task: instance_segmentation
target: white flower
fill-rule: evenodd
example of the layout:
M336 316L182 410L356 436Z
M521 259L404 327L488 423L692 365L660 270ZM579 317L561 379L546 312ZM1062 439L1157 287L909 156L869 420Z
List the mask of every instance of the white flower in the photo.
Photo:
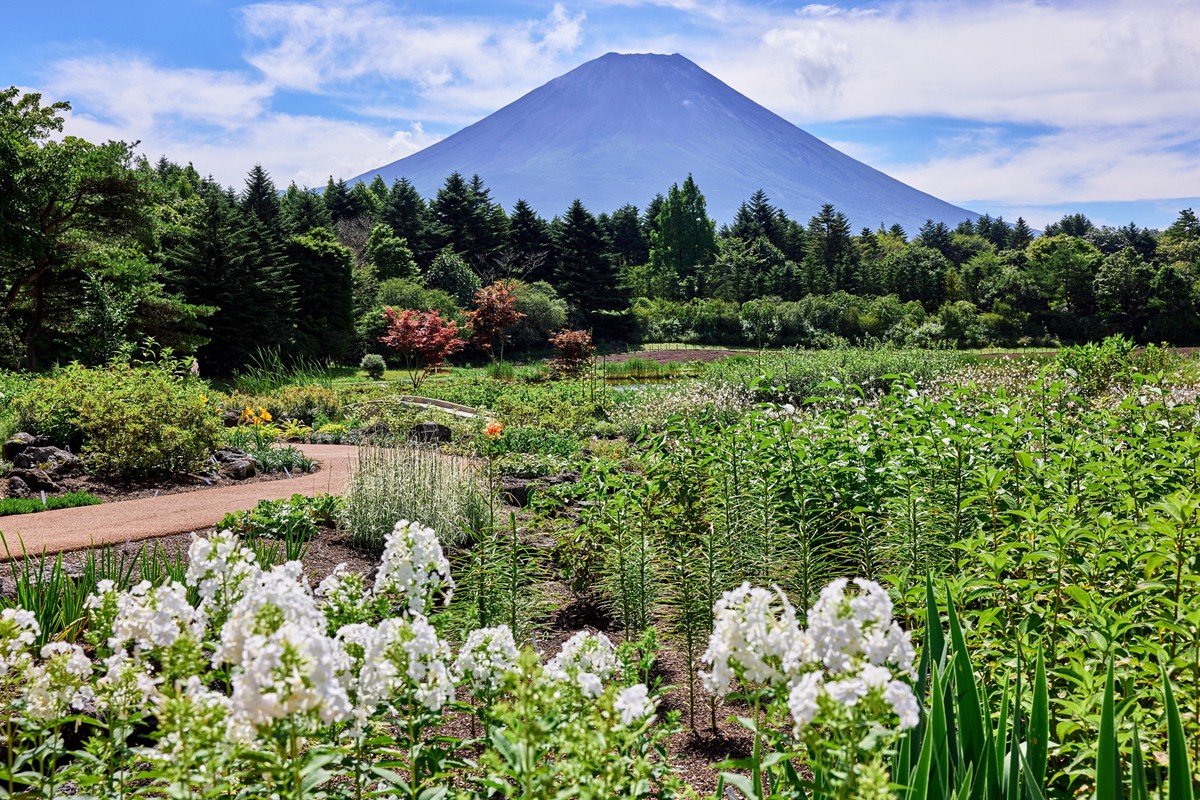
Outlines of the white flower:
M248 585L259 576L261 571L257 564L253 552L242 545L235 534L227 530L216 532L207 538L199 537L193 538L188 550L188 565L185 577L186 585L197 589L201 600L201 608L219 623L230 609L243 595Z
M910 729L916 727L920 720L920 709L913 689L908 683L898 680L893 680L888 683L883 692L883 699L891 705L895 713L899 718L899 729Z
M450 602L455 584L450 574L450 566L433 529L415 522L400 520L387 538L375 584L376 593L396 593L405 598L409 612L415 614L424 614L428 603L435 591L443 590L446 604Z
M339 642L324 635L323 630L288 621L268 633L251 635L246 644L242 667L233 674L232 710L238 719L256 727L297 714L317 713L327 723L348 719L351 712L349 697L340 677L347 671L347 658Z
M26 669L23 690L26 712L32 718L43 720L53 720L65 716L68 710L83 710L95 695L89 683L93 666L80 647L63 642L51 642L43 647L40 652L41 662Z
M398 697L406 697L435 713L454 698L453 682L447 663L450 654L448 646L438 638L434 627L421 614L410 617L386 619L376 629L366 625L345 626L338 635L346 640L353 659L357 659L357 651L362 650L361 662L355 661L352 670L351 690L356 699L356 713L361 720L373 714L381 706L391 706Z
M702 674L705 687L723 697L728 693L731 682L736 679L752 683L766 684L781 683L785 677L785 660L791 661L788 655L803 647L794 611L783 592L751 587L744 582L739 588L724 593L714 607L714 624L708 647L702 659L711 665L711 672Z
M104 660L105 674L96 681L97 697L97 708L103 712L123 717L131 713L145 709L148 704L155 702L158 694L158 687L162 679L151 677L142 664L123 651L119 651Z
M19 662L23 663L29 661L29 652L40 634L40 627L34 614L26 609L8 608L0 612L0 677L4 676Z
M230 610L228 619L221 629L220 642L213 656L214 666L224 663L236 666L243 665L254 654L247 644L257 636L268 636L286 623L291 623L316 635L325 635L326 621L315 600L303 575L301 562L292 561L259 573Z
M833 674L852 670L860 657L877 666L891 665L908 677L915 677L915 654L910 635L892 620L892 603L885 589L875 582L862 579L854 580L860 594L848 598L845 591L849 582L844 578L829 583L821 592L818 601L809 612L807 634L812 649L808 656Z
M626 726L630 726L654 714L656 709L656 702L649 698L646 684L639 683L621 690L614 699L614 710L620 715L621 723Z
M589 672L580 672L576 677L576 681L579 687L584 696L592 698L598 698L603 692L603 684L602 680L599 676Z
M562 682L574 680L586 697L598 697L603 691L603 682L611 677L619 667L612 642L602 633L591 634L581 630L564 643L560 651L545 667L545 675L552 680Z
M506 624L494 627L476 629L469 634L454 665L454 672L457 679L468 679L472 695L491 694L500 688L504 674L516 670L519 654L510 629Z
M172 581L155 588L147 581L143 581L126 593L117 596L117 614L113 622L109 646L115 650L123 648L127 643L133 643L136 651L168 648L185 635L198 642L203 640L206 623L206 614L188 604L186 587Z
M840 677L839 679L824 683L826 694L834 701L848 707L854 707L868 692L868 688L865 682L859 677Z
M795 734L799 735L804 728L812 723L819 711L819 698L822 692L823 672L810 672L802 675L793 682L787 700L789 711L793 717Z

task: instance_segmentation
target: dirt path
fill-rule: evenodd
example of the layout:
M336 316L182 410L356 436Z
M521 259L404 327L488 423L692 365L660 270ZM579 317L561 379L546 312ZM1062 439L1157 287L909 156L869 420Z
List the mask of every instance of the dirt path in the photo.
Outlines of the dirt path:
M297 493L308 495L342 492L357 461L357 447L343 445L298 445L304 454L320 463L319 471L294 478L215 488L198 491L0 518L0 527L14 555L20 552L22 542L27 553L54 553L108 543L121 543L193 531L213 526L225 513L251 508L259 501L285 498ZM6 559L0 546L0 562Z

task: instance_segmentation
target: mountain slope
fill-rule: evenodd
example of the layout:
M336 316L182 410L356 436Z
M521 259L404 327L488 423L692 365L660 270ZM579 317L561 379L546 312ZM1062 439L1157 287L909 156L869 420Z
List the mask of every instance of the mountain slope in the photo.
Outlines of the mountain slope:
M408 178L424 196L433 197L451 171L480 175L496 200L508 207L522 197L546 217L560 214L578 196L592 212L611 211L630 201L641 206L691 173L706 196L710 213L719 223L731 221L739 204L761 187L776 205L803 222L828 201L849 217L855 229L900 223L912 234L928 217L953 225L978 215L916 190L842 153L742 95L682 56L609 53L553 80L476 123L415 154L362 175L354 180Z

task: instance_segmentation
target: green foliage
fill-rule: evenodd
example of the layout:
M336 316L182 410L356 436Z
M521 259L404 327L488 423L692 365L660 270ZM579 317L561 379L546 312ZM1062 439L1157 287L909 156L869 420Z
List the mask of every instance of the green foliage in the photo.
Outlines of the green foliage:
M1058 355L1058 363L1074 381L1083 397L1093 397L1116 387L1124 387L1136 380L1136 376L1149 377L1169 367L1174 358L1169 351L1153 346L1138 349L1133 341L1121 336L1111 336L1099 343L1092 343L1063 348Z
M339 498L327 495L312 497L296 494L290 498L273 501L260 501L253 509L226 514L218 524L218 529L231 531L253 542L262 539L269 539L267 565L282 560L297 560L303 557L309 542L318 535L318 524L332 525L341 505Z
M364 371L367 377L372 380L381 380L386 369L384 357L376 353L367 353L360 361L359 368Z
M103 500L87 492L69 492L61 495L52 495L46 496L45 500L36 497L22 498L11 497L0 500L0 516L33 513L41 511L100 504Z
M476 440L481 454L489 456L497 456L509 453L518 453L555 456L562 458L569 458L579 453L580 447L578 439L571 435L536 427L507 426L498 437L490 437L480 434Z
M37 380L12 404L21 429L50 437L52 441L78 449L90 468L100 474L121 478L133 478L156 474L178 474L199 470L220 440L221 425L204 387L173 364L165 362L161 365L136 366L115 364L103 369L91 369L74 363L52 377Z

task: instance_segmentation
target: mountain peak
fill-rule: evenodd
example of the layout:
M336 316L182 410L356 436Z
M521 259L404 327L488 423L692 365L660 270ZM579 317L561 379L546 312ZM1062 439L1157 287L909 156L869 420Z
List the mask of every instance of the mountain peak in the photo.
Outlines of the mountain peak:
M709 212L720 222L731 221L738 206L759 188L792 217L803 220L817 212L823 203L833 203L857 227L899 224L913 231L929 218L954 224L975 214L925 194L843 154L741 94L682 55L609 53L563 74L476 123L411 156L359 176L356 180L408 178L422 194L432 198L450 173L479 174L496 200L509 208L520 197L545 216L558 215L578 196L592 212L611 211L626 203L642 205L691 173L707 198Z

